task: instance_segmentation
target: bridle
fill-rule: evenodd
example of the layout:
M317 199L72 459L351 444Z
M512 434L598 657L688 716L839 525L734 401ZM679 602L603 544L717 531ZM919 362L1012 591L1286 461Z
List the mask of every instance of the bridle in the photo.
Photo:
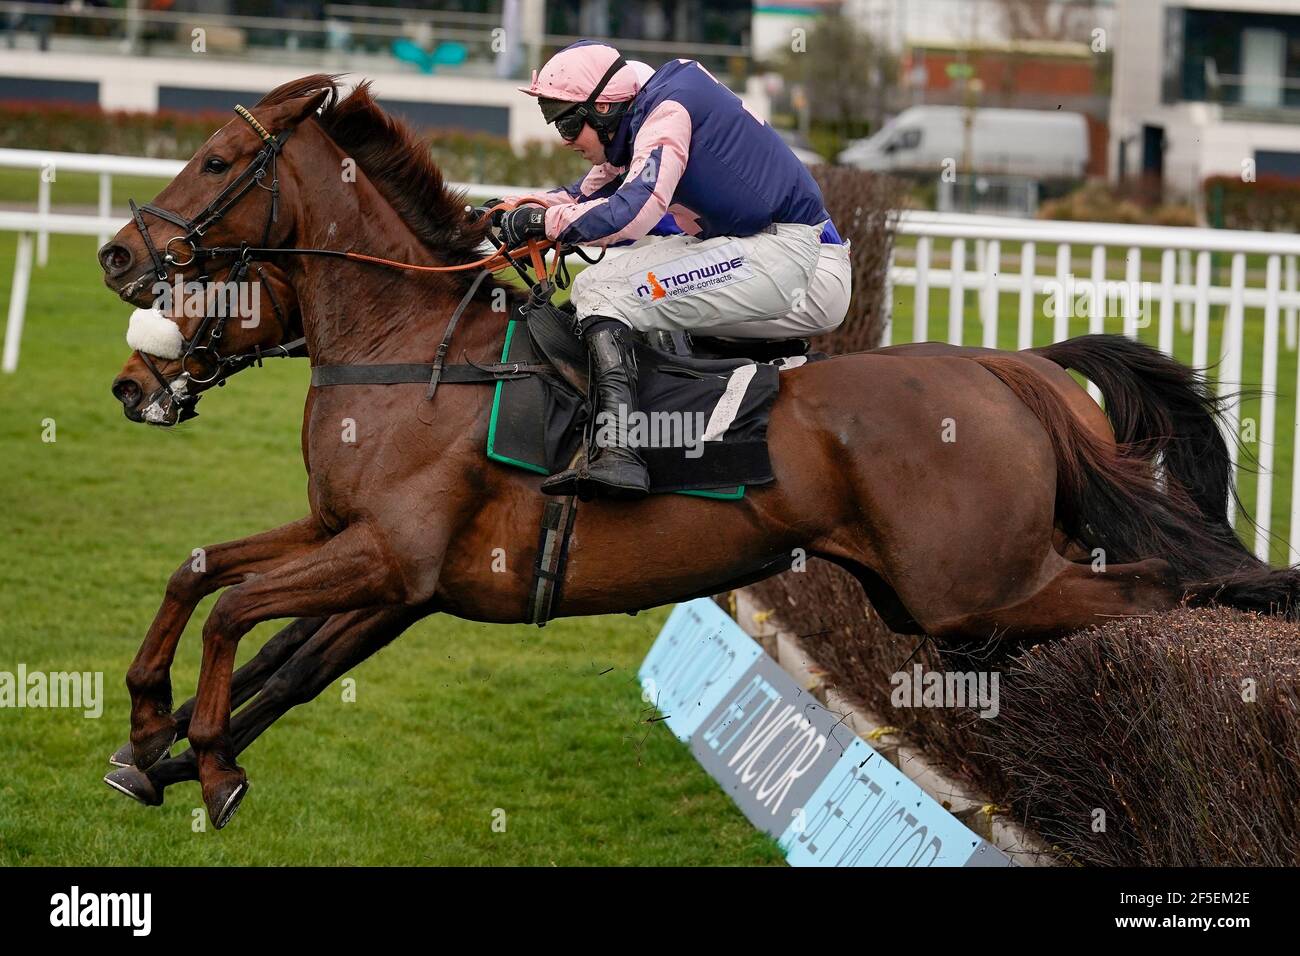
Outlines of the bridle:
M234 111L251 125L263 142L263 146L247 167L192 219L153 204L136 205L133 200L129 201L134 223L152 260L156 277L161 281L168 279L168 265L183 268L195 262L218 258L233 258L251 261L287 255L336 257L398 269L430 273L446 273L479 269L495 272L512 266L518 269L520 249L507 250L504 243L479 260L450 266L423 266L349 251L314 248L292 248L268 247L272 226L277 222L280 185L276 170L276 162L294 128L272 135L243 105L235 105ZM263 188L271 193L271 204L260 247L242 243L238 246L210 247L201 245L200 239L255 187ZM185 230L185 234L168 240L160 252L153 241L142 217L145 212ZM541 255L553 243L533 240L522 249L531 257L531 264L539 276L547 273ZM184 242L190 248L190 257L182 262L170 249L176 242ZM263 184L269 169L271 185Z
M179 358L181 373L169 381L147 352L136 350L139 358L160 386L148 397L151 403L164 394L179 407L179 421L185 421L198 415L194 408L202 394L178 386L190 383L207 388L213 386L222 387L230 376L252 365L260 367L264 359L306 355L306 338L301 336L291 341L285 341L291 330L288 319L273 286L268 282L262 266L240 259L232 266L226 281L232 283L242 282L250 270L257 273L260 287L265 288L280 331L281 344L265 348L256 345L251 351L222 356L219 351L229 317L223 309L215 316L207 312L192 336L182 339L182 350ZM200 377L199 370L206 364L211 371L204 377Z
M155 275L159 281L165 281L169 276L168 264L184 268L198 259L212 258L215 253L229 250L205 249L199 244L207 230L217 223L255 187L267 190L271 195L270 209L263 233L262 245L266 246L270 239L271 228L278 219L278 206L280 186L276 170L276 161L293 130L288 128L273 137L243 105L235 105L235 112L249 123L263 141L263 145L250 164L192 219L150 203L138 207L133 200L129 200L133 220L154 265ZM161 252L157 249L144 222L144 212L184 229L184 235L169 239ZM170 249L175 242L183 242L190 246L190 258L180 261ZM263 184L269 170L271 182L270 187Z

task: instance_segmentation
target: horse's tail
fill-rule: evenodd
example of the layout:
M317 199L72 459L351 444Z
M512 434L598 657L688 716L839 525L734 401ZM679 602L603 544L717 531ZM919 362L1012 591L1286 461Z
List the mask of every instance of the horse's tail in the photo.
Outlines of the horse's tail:
M1121 446L1116 451L1085 429L1062 401L1030 368L1011 358L992 356L973 359L996 377L1037 417L1052 442L1057 468L1057 518L1066 532L1090 548L1101 548L1107 563L1130 563L1158 557L1168 562L1190 603L1220 603L1244 609L1300 617L1300 567L1274 571L1246 549L1226 522L1208 518L1183 487L1170 481L1161 490L1150 462Z
M1118 443L1129 448L1131 454L1152 461L1159 454L1167 477L1177 482L1208 519L1228 526L1227 504L1234 491L1231 480L1232 466L1221 423L1228 397L1216 397L1201 374L1149 346L1119 335L1091 334L1032 350L1065 368L1077 371L1094 383L1101 392Z

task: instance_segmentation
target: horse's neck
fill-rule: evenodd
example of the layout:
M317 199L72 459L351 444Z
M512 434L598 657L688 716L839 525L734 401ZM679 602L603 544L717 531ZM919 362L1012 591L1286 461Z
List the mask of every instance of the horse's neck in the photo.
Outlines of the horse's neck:
M432 360L448 323L467 288L457 274L428 274L325 257L304 256L298 263L294 283L302 308L304 331L313 365L425 363ZM441 265L370 183L359 175L356 183L313 194L299 210L297 244L304 246L354 251L399 262L421 265ZM481 362L484 349L503 338L506 314L493 309L481 291L466 308L455 339L452 358L463 350Z

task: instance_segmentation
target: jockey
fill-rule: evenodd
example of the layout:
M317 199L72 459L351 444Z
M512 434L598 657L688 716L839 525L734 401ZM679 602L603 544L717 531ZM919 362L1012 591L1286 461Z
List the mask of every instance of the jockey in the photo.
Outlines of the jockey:
M541 236L570 245L637 244L619 256L593 264L575 276L571 295L593 370L593 411L598 422L627 422L619 413L636 411L636 373L630 330L690 331L731 338L787 339L831 331L843 321L849 303L851 276L848 249L832 225L817 183L773 128L748 111L739 98L694 60L676 59L655 70L640 62L626 62L614 47L585 39L555 54L521 91L537 97L546 121L593 167L580 182L530 199L534 204L491 213L510 248ZM633 498L647 494L649 483L644 462L621 433L618 442L593 449L588 460L542 483L546 493Z

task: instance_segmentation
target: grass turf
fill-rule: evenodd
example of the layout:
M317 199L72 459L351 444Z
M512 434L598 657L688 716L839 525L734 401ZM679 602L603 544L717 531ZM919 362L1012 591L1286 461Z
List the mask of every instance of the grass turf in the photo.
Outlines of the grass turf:
M163 808L144 808L101 784L108 755L128 737L128 701L122 677L159 602L166 577L193 548L268 528L306 513L305 484L298 446L306 363L280 362L247 372L203 400L200 419L167 432L132 424L123 417L108 388L127 353L123 338L128 309L101 287L90 239L52 237L50 266L35 272L19 371L0 378L0 496L5 512L0 544L0 671L103 671L105 704L100 720L66 709L0 709L0 864L91 865L326 864L775 864L783 858L773 842L756 831L664 726L648 725L634 674L666 612L554 622L545 629L481 625L438 616L419 623L397 642L353 671L356 701L344 702L342 682L283 718L241 757L253 787L240 813L225 831L193 831L201 801L195 782L170 788ZM187 629L173 670L177 703L194 692L206 600ZM240 661L247 660L278 625L259 626L241 645ZM14 236L0 233L0 264L13 262ZM10 271L0 269L0 302L7 301ZM42 442L44 420L53 420L56 442ZM505 812L505 833L492 829L497 808Z

